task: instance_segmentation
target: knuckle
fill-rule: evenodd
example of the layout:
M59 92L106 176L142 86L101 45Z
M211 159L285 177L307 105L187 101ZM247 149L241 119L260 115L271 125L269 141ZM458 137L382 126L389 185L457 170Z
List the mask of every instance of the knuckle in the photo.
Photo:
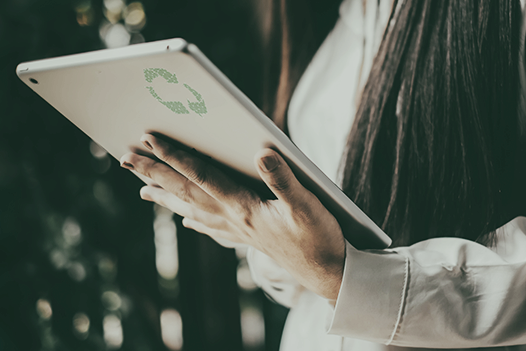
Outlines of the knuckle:
M197 162L194 162L192 166L189 170L188 173L188 179L189 179L193 182L198 185L202 185L211 181L212 178L210 174L209 168Z
M253 222L255 206L255 197L253 193L247 190L239 192L239 196L238 201L234 202L232 209L238 221L251 228L255 227L254 226Z
M168 161L171 157L170 152L165 148L163 147L158 149L156 156L163 161Z
M319 216L319 212L313 204L318 201L314 196L310 197L304 197L294 203L288 204L289 210L294 217L297 223L301 223L305 225L309 225L314 224L318 221Z
M247 224L252 222L252 218L253 214L251 209L250 208L250 207L245 206L241 203L238 204L233 206L232 205L231 211L233 218L238 222Z
M308 207L303 206L299 208L295 208L293 213L296 218L296 221L305 225L309 225L315 222L317 217L312 212Z
M162 164L150 159L145 162L145 163L142 168L144 172L143 174L149 178L155 181L159 180L159 176L162 172Z
M187 154L181 154L181 157L179 157L179 161L181 165L181 173L188 179L194 183L200 186L204 185L206 183L213 183L215 179L214 175L216 174L215 168L209 165L205 162L199 159Z
M174 153L175 155L175 150L169 145L165 145L164 143L158 147L156 156L167 163L175 158Z
M176 170L180 162L178 156L177 158L176 154L168 151L163 151L159 158L170 167Z
M206 211L212 215L219 216L224 213L223 210L223 209L220 204L213 202L209 204L207 204Z
M221 218L217 221L216 226L218 230L225 230L229 229L228 222L223 218Z
M252 229L254 228L253 220L253 216L252 211L251 211L247 209L244 213L243 216L243 221L246 226Z
M271 186L277 190L277 191L284 192L288 191L290 188L290 180L288 177L284 176L279 176L272 180Z
M192 183L190 180L186 179L182 183L177 191L177 196L183 201L188 203L192 203L194 199L192 192Z

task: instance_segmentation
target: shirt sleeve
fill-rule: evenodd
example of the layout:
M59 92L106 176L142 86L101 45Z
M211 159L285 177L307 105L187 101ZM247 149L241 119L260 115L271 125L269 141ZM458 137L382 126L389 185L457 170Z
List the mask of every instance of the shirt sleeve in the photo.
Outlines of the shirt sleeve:
M289 272L280 266L270 257L250 246L247 253L247 260L253 280L271 299L284 306L290 308L295 306L300 294L306 289L295 280Z
M381 251L358 251L347 243L344 274L338 298L331 316L328 333L386 344L409 347L456 348L467 348L526 344L526 217L517 217L497 231L497 245L490 248L471 241L457 238L443 238L431 239L411 246Z

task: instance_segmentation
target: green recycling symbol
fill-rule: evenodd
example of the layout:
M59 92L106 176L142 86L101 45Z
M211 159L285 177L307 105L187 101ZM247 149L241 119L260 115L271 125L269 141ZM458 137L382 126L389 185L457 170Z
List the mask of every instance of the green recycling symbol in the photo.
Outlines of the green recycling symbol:
M145 79L148 83L152 83L157 77L162 77L169 83L178 84L179 82L175 74L170 73L166 69L158 68L149 68L144 70ZM157 94L152 86L146 86L152 96L162 104L172 111L177 114L188 114L190 113L184 104L179 101L165 101ZM191 92L197 101L198 102L192 102L187 99L188 107L194 112L202 117L202 115L207 113L207 109L204 101L201 95L187 84L183 84L184 87Z

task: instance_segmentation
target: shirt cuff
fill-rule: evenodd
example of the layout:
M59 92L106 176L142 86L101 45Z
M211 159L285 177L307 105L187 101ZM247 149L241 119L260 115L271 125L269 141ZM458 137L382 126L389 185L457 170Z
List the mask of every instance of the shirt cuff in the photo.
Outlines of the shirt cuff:
M391 343L394 338L402 316L405 300L409 270L409 259L392 251L384 250L358 251L346 241L346 258L340 290L328 329L327 333L348 337L367 340L385 344Z

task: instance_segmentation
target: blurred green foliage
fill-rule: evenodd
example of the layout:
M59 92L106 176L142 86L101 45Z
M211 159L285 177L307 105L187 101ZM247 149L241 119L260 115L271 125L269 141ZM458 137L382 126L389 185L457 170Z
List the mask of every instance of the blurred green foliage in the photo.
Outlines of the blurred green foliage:
M159 311L166 306L180 307L177 295L166 294L160 286L155 264L152 204L141 201L137 193L142 183L107 156L95 157L90 150L91 142L86 136L16 78L15 68L20 62L94 50L104 48L98 30L104 19L103 0L1 0L0 5L0 322L0 350L106 350L102 329L103 317L111 307L101 297L104 291L115 291L122 299L116 313L121 316L124 335L123 350L165 350L160 331ZM143 0L147 23L141 33L147 41L179 37L195 43L236 84L258 104L261 96L261 54L256 15L251 0ZM90 319L89 335L79 335L72 322L78 313L86 314ZM272 334L272 348L277 346L284 310L277 310L272 316L276 331ZM77 9L81 6L89 8L89 25L79 25ZM45 305L42 301L50 301L52 316L48 318Z

